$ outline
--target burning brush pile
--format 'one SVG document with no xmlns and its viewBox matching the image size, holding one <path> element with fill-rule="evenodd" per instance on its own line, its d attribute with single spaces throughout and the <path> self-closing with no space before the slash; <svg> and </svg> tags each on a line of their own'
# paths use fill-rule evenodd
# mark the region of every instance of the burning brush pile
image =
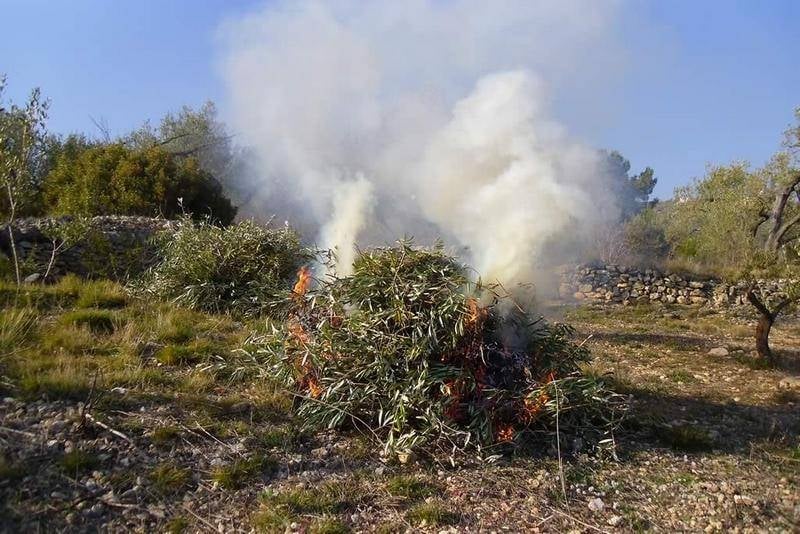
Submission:
<svg viewBox="0 0 800 534">
<path fill-rule="evenodd" d="M 611 427 L 618 399 L 596 379 L 581 375 L 578 365 L 588 360 L 588 351 L 572 342 L 570 326 L 534 319 L 507 297 L 499 296 L 493 289 L 469 282 L 465 268 L 439 248 L 421 249 L 404 242 L 397 246 L 360 252 L 354 264 L 353 275 L 321 281 L 311 290 L 310 272 L 302 269 L 294 293 L 294 303 L 284 328 L 279 328 L 265 338 L 261 349 L 271 363 L 271 369 L 296 392 L 298 415 L 313 427 L 353 427 L 363 430 L 384 445 L 385 451 L 437 450 L 451 452 L 534 443 L 536 437 L 551 436 L 554 429 L 598 436 Z"/>
</svg>

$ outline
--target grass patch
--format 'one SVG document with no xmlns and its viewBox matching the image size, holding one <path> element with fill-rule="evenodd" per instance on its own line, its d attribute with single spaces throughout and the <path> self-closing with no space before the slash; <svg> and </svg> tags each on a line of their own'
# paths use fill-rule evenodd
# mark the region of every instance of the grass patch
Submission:
<svg viewBox="0 0 800 534">
<path fill-rule="evenodd" d="M 272 448 L 289 449 L 298 442 L 301 436 L 295 427 L 278 426 L 264 431 L 258 434 L 257 438 L 260 445 L 265 448 Z"/>
<path fill-rule="evenodd" d="M 292 521 L 292 516 L 282 507 L 264 503 L 251 519 L 251 525 L 257 532 L 274 533 L 283 533 Z"/>
<path fill-rule="evenodd" d="M 44 396 L 50 399 L 85 400 L 91 390 L 92 376 L 87 370 L 72 364 L 62 362 L 52 367 L 38 370 L 34 368 L 24 370 L 19 381 L 19 386 L 22 392 L 28 397 Z"/>
<path fill-rule="evenodd" d="M 35 311 L 29 308 L 3 310 L 0 314 L 0 354 L 4 354 L 19 349 L 20 346 L 28 342 L 34 337 L 36 330 L 37 315 Z"/>
<path fill-rule="evenodd" d="M 698 482 L 698 478 L 690 473 L 684 473 L 676 476 L 676 482 L 682 486 L 688 487 L 693 485 Z"/>
<path fill-rule="evenodd" d="M 403 497 L 412 500 L 417 500 L 422 499 L 431 495 L 437 490 L 436 486 L 428 483 L 412 475 L 397 475 L 392 477 L 387 481 L 386 486 L 387 491 L 393 496 L 398 497 Z"/>
<path fill-rule="evenodd" d="M 671 371 L 667 374 L 668 378 L 674 382 L 679 383 L 693 383 L 697 382 L 697 380 L 692 373 L 682 369 L 676 369 Z"/>
<path fill-rule="evenodd" d="M 104 280 L 85 282 L 78 290 L 78 296 L 75 306 L 79 308 L 100 308 L 109 309 L 125 307 L 127 300 L 127 296 L 124 290 L 120 285 L 110 281 Z"/>
<path fill-rule="evenodd" d="M 155 356 L 158 361 L 166 365 L 182 365 L 195 363 L 200 360 L 200 356 L 192 348 L 181 345 L 167 345 L 159 350 Z"/>
<path fill-rule="evenodd" d="M 309 534 L 346 534 L 352 531 L 349 526 L 339 519 L 332 517 L 324 517 L 315 520 L 310 524 L 308 530 Z"/>
<path fill-rule="evenodd" d="M 199 370 L 195 369 L 181 379 L 180 390 L 189 393 L 204 393 L 208 391 L 216 385 L 216 378 L 213 373 L 207 370 Z"/>
<path fill-rule="evenodd" d="M 82 309 L 69 312 L 63 315 L 60 320 L 61 324 L 88 328 L 92 333 L 103 335 L 111 334 L 115 331 L 117 324 L 116 318 L 113 313 L 107 310 L 91 309 Z"/>
<path fill-rule="evenodd" d="M 189 469 L 183 468 L 170 463 L 161 463 L 150 471 L 149 478 L 152 483 L 153 487 L 159 494 L 164 495 L 174 494 L 185 488 L 188 484 L 191 478 L 191 473 Z"/>
<path fill-rule="evenodd" d="M 417 504 L 410 508 L 405 515 L 406 519 L 411 523 L 417 525 L 427 525 L 432 526 L 456 524 L 460 519 L 460 515 L 454 512 L 443 501 L 431 501 Z"/>
<path fill-rule="evenodd" d="M 94 453 L 80 449 L 75 449 L 63 455 L 59 462 L 62 469 L 67 475 L 76 477 L 79 475 L 89 471 L 99 465 L 99 460 Z"/>
<path fill-rule="evenodd" d="M 70 325 L 56 325 L 44 334 L 41 341 L 42 347 L 48 352 L 63 352 L 69 354 L 78 354 L 95 351 L 98 347 L 98 341 L 94 336 L 90 330 Z"/>
<path fill-rule="evenodd" d="M 217 484 L 226 489 L 235 489 L 241 487 L 248 481 L 253 479 L 263 473 L 272 473 L 277 467 L 277 463 L 273 458 L 266 456 L 259 455 L 252 458 L 244 460 L 237 460 L 228 465 L 215 468 L 212 474 L 212 478 Z"/>
<path fill-rule="evenodd" d="M 359 485 L 351 481 L 328 481 L 314 488 L 292 489 L 269 497 L 269 501 L 274 504 L 284 506 L 293 513 L 319 515 L 340 513 L 352 509 L 365 498 L 364 491 Z"/>
<path fill-rule="evenodd" d="M 771 369 L 772 365 L 766 360 L 759 357 L 755 357 L 745 354 L 738 353 L 734 355 L 734 359 L 739 363 L 753 370 L 764 370 Z"/>
<path fill-rule="evenodd" d="M 157 445 L 164 445 L 175 441 L 180 436 L 181 430 L 176 426 L 162 426 L 153 430 L 153 431 L 150 437 L 151 442 Z"/>
</svg>

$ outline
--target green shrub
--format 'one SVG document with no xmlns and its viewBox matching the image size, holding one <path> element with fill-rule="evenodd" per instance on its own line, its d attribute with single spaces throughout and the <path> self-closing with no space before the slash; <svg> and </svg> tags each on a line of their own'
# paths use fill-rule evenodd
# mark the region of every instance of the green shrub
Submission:
<svg viewBox="0 0 800 534">
<path fill-rule="evenodd" d="M 469 284 L 463 267 L 439 248 L 427 250 L 406 244 L 359 253 L 351 276 L 323 283 L 292 311 L 285 331 L 264 336 L 260 350 L 272 366 L 268 371 L 299 391 L 298 415 L 310 427 L 366 426 L 387 450 L 401 451 L 437 444 L 468 446 L 507 443 L 551 428 L 558 409 L 562 431 L 571 427 L 605 427 L 609 422 L 606 409 L 615 399 L 596 378 L 582 376 L 578 365 L 588 359 L 588 352 L 570 341 L 572 330 L 566 325 L 544 323 L 529 316 L 503 299 L 494 298 L 487 289 Z"/>
<path fill-rule="evenodd" d="M 54 167 L 44 180 L 44 201 L 51 213 L 81 216 L 112 215 L 131 215 L 177 217 L 185 210 L 199 217 L 210 217 L 224 225 L 233 220 L 236 210 L 225 196 L 221 186 L 215 178 L 201 168 L 195 158 L 179 158 L 159 147 L 137 150 L 133 150 L 120 143 L 88 145 L 59 154 Z"/>
<path fill-rule="evenodd" d="M 250 315 L 273 310 L 277 305 L 285 302 L 297 269 L 309 256 L 301 246 L 297 234 L 286 228 L 275 230 L 266 228 L 249 221 L 243 222 L 224 228 L 205 222 L 194 225 L 185 219 L 177 232 L 161 243 L 163 261 L 148 272 L 135 286 L 136 291 L 148 297 L 172 299 L 177 304 L 205 311 L 229 311 L 242 315 Z"/>
</svg>

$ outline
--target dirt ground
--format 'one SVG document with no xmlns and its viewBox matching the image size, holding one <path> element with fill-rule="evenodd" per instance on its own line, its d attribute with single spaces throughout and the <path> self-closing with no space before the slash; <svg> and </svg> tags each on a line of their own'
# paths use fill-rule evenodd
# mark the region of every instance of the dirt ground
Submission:
<svg viewBox="0 0 800 534">
<path fill-rule="evenodd" d="M 616 390 L 629 397 L 628 417 L 603 451 L 591 450 L 575 438 L 560 440 L 561 458 L 553 446 L 540 454 L 456 467 L 411 458 L 406 464 L 383 464 L 377 452 L 359 437 L 328 433 L 308 435 L 298 431 L 286 400 L 269 391 L 240 383 L 201 380 L 198 369 L 159 364 L 143 379 L 101 391 L 41 389 L 23 394 L 14 377 L 7 377 L 0 409 L 0 530 L 7 532 L 65 531 L 268 532 L 796 532 L 800 529 L 800 390 L 792 379 L 800 374 L 800 319 L 784 320 L 777 325 L 771 342 L 782 359 L 778 368 L 763 368 L 752 355 L 752 317 L 649 305 L 633 307 L 549 309 L 577 327 L 576 339 L 589 347 L 596 358 L 586 371 L 606 376 Z"/>
</svg>

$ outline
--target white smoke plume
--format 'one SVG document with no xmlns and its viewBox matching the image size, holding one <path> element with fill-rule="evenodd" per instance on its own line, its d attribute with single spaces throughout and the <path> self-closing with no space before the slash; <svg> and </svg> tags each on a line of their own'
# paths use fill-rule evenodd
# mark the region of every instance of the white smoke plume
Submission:
<svg viewBox="0 0 800 534">
<path fill-rule="evenodd" d="M 349 275 L 355 258 L 355 245 L 359 235 L 372 211 L 372 184 L 360 175 L 357 179 L 343 183 L 334 190 L 332 201 L 333 209 L 329 222 L 323 227 L 321 238 L 323 247 L 333 250 L 336 254 L 336 275 Z"/>
<path fill-rule="evenodd" d="M 256 152 L 263 191 L 249 210 L 292 208 L 290 222 L 317 226 L 319 244 L 337 249 L 339 273 L 349 272 L 354 244 L 386 243 L 410 234 L 423 239 L 439 235 L 460 250 L 485 278 L 510 283 L 529 281 L 551 241 L 578 234 L 615 215 L 615 207 L 599 169 L 597 152 L 572 139 L 551 117 L 548 93 L 574 94 L 587 79 L 600 80 L 616 69 L 617 50 L 610 36 L 618 2 L 599 0 L 540 2 L 529 0 L 415 0 L 372 2 L 302 0 L 271 3 L 258 11 L 230 21 L 223 28 L 222 72 L 228 88 L 233 127 Z"/>
</svg>

